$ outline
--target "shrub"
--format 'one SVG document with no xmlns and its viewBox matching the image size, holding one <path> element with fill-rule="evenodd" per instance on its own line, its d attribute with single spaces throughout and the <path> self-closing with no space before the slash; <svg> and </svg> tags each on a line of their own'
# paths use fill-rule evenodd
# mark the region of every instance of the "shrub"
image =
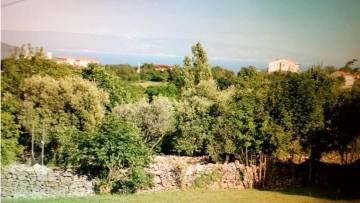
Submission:
<svg viewBox="0 0 360 203">
<path fill-rule="evenodd" d="M 2 166 L 8 165 L 9 164 L 17 159 L 17 157 L 21 152 L 23 148 L 19 145 L 18 146 L 19 130 L 19 125 L 15 123 L 15 117 L 9 113 L 7 112 L 2 112 L 1 115 L 1 162 Z"/>
<path fill-rule="evenodd" d="M 128 177 L 124 180 L 126 181 L 122 181 L 118 182 L 121 183 L 117 185 L 120 189 L 121 190 L 125 192 L 135 192 L 141 189 L 145 189 L 151 186 L 152 186 L 152 184 L 153 176 L 145 171 L 144 168 L 138 167 L 134 167 L 136 168 L 132 168 L 128 175 Z"/>
<path fill-rule="evenodd" d="M 185 176 L 186 170 L 185 172 L 186 167 L 186 163 L 180 163 L 182 162 L 176 164 L 178 165 L 175 166 L 174 173 L 175 171 L 177 185 L 181 188 L 179 189 L 184 189 L 185 187 Z"/>
<path fill-rule="evenodd" d="M 193 188 L 205 188 L 216 182 L 219 182 L 222 176 L 222 174 L 220 170 L 219 169 L 215 169 L 211 171 L 206 173 L 207 172 L 202 173 L 197 177 L 194 180 L 191 186 Z"/>
<path fill-rule="evenodd" d="M 146 100 L 142 100 L 136 103 L 119 105 L 114 110 L 120 118 L 124 120 L 137 126 L 141 131 L 143 135 L 143 140 L 148 147 L 156 150 L 161 143 L 165 135 L 174 131 L 175 131 L 175 115 L 174 104 L 168 98 L 162 97 L 155 98 L 150 104 Z"/>
<path fill-rule="evenodd" d="M 23 144 L 30 146 L 30 136 L 32 132 L 35 137 L 35 146 L 38 150 L 40 146 L 40 139 L 45 132 L 45 155 L 48 160 L 59 161 L 63 161 L 61 155 L 64 149 L 68 150 L 65 145 L 74 143 L 73 138 L 79 136 L 79 132 L 90 133 L 96 130 L 96 126 L 101 120 L 104 115 L 105 109 L 105 104 L 108 103 L 107 94 L 103 91 L 99 89 L 92 83 L 79 77 L 67 77 L 57 80 L 48 76 L 42 77 L 37 75 L 30 78 L 25 79 L 20 92 L 23 98 L 18 115 L 18 119 L 23 128 L 28 133 L 25 137 L 29 138 Z"/>
<path fill-rule="evenodd" d="M 119 104 L 130 102 L 138 99 L 141 95 L 140 91 L 134 87 L 125 83 L 122 79 L 114 75 L 110 75 L 110 74 L 106 72 L 104 67 L 97 64 L 90 64 L 89 67 L 83 70 L 82 73 L 83 78 L 92 81 L 96 83 L 97 87 L 105 91 L 109 94 L 109 98 L 110 102 L 108 105 L 109 109 L 110 109 Z"/>
<path fill-rule="evenodd" d="M 174 98 L 177 98 L 179 94 L 178 89 L 175 84 L 171 83 L 167 84 L 166 84 L 158 86 L 149 86 L 145 91 L 145 92 L 149 97 L 151 101 L 154 96 L 162 96 Z"/>
<path fill-rule="evenodd" d="M 140 76 L 142 80 L 153 81 L 167 81 L 169 77 L 169 73 L 165 71 L 163 72 L 159 71 L 154 68 L 153 64 L 146 64 L 146 63 L 142 65 L 141 70 Z"/>
<path fill-rule="evenodd" d="M 122 80 L 131 81 L 135 81 L 140 80 L 140 76 L 136 71 L 136 69 L 127 64 L 120 64 L 116 65 L 106 65 L 105 68 L 107 73 L 114 75 L 121 78 Z"/>
<path fill-rule="evenodd" d="M 139 130 L 131 125 L 125 123 L 112 114 L 105 115 L 105 117 L 99 127 L 98 131 L 92 136 L 88 138 L 84 138 L 80 141 L 78 153 L 73 160 L 80 165 L 81 170 L 101 179 L 101 183 L 107 183 L 111 191 L 115 192 L 119 190 L 135 192 L 138 188 L 139 190 L 148 186 L 150 177 L 141 169 L 151 162 L 151 155 L 150 151 L 145 145 L 140 136 Z"/>
</svg>

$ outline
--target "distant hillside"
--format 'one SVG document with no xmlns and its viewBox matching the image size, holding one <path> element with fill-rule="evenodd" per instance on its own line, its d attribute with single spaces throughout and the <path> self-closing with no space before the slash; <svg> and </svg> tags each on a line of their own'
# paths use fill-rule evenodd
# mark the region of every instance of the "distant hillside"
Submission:
<svg viewBox="0 0 360 203">
<path fill-rule="evenodd" d="M 14 46 L 1 42 L 1 59 L 9 58 L 10 57 L 12 52 L 15 47 L 16 46 Z"/>
</svg>

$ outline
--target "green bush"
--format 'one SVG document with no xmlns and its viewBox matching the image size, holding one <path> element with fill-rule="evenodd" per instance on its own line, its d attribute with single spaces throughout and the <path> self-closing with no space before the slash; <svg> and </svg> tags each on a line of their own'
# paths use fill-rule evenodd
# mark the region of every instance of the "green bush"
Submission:
<svg viewBox="0 0 360 203">
<path fill-rule="evenodd" d="M 108 105 L 109 109 L 110 109 L 119 104 L 126 103 L 139 99 L 142 95 L 141 91 L 137 88 L 125 83 L 121 78 L 114 75 L 108 74 L 103 66 L 96 64 L 92 64 L 87 68 L 82 70 L 82 77 L 88 80 L 95 82 L 98 88 L 100 88 L 108 93 L 109 95 L 110 104 Z"/>
<path fill-rule="evenodd" d="M 19 125 L 15 123 L 15 117 L 9 113 L 7 112 L 2 112 L 1 115 L 1 166 L 5 166 L 16 160 L 18 155 L 22 152 L 23 148 L 22 146 L 18 145 L 18 140 L 20 131 L 19 130 Z"/>
<path fill-rule="evenodd" d="M 35 56 L 30 58 L 20 58 L 16 59 L 12 58 L 3 60 L 1 62 L 1 91 L 4 92 L 6 91 L 16 95 L 20 89 L 21 84 L 24 82 L 25 78 L 30 77 L 33 75 L 48 75 L 54 78 L 59 78 L 67 76 L 72 76 L 79 75 L 79 70 L 69 65 L 63 64 L 58 64 L 52 60 L 46 59 L 40 56 Z"/>
<path fill-rule="evenodd" d="M 105 68 L 106 72 L 115 76 L 119 77 L 123 80 L 130 81 L 136 81 L 140 80 L 140 76 L 137 72 L 135 68 L 127 64 L 120 64 L 116 65 L 106 65 Z"/>
<path fill-rule="evenodd" d="M 85 138 L 80 141 L 78 153 L 73 160 L 80 165 L 81 170 L 99 178 L 102 183 L 108 183 L 111 191 L 115 192 L 120 189 L 124 191 L 130 191 L 132 192 L 148 186 L 150 177 L 142 170 L 151 160 L 151 153 L 142 140 L 138 129 L 120 120 L 115 115 L 109 114 L 106 115 L 95 134 L 90 137 Z"/>
<path fill-rule="evenodd" d="M 153 81 L 167 81 L 169 77 L 169 73 L 166 71 L 162 72 L 155 69 L 153 65 L 154 64 L 146 64 L 146 63 L 142 65 L 141 70 L 140 76 L 142 80 Z"/>
<path fill-rule="evenodd" d="M 201 173 L 199 176 L 195 178 L 191 186 L 193 188 L 205 188 L 216 182 L 219 182 L 222 176 L 222 174 L 220 170 L 219 169 L 215 169 L 207 173 Z"/>
<path fill-rule="evenodd" d="M 149 97 L 151 99 L 155 96 L 162 96 L 174 98 L 177 98 L 179 95 L 178 89 L 175 84 L 171 83 L 167 84 L 166 84 L 158 86 L 149 86 L 145 91 L 145 92 Z"/>
<path fill-rule="evenodd" d="M 69 77 L 61 78 L 57 80 L 48 76 L 42 77 L 38 75 L 25 79 L 20 91 L 22 98 L 17 116 L 18 121 L 25 133 L 21 136 L 24 146 L 30 146 L 32 134 L 34 135 L 35 143 L 35 153 L 40 152 L 42 138 L 44 134 L 45 150 L 45 162 L 51 161 L 56 162 L 63 162 L 62 154 L 64 150 L 68 150 L 68 144 L 74 144 L 73 137 L 80 136 L 79 131 L 85 134 L 89 134 L 94 132 L 104 115 L 105 111 L 105 106 L 108 102 L 108 98 L 107 93 L 97 88 L 95 84 L 79 77 Z"/>
<path fill-rule="evenodd" d="M 130 192 L 132 193 L 137 191 L 141 189 L 145 189 L 151 186 L 152 186 L 152 184 L 153 176 L 145 171 L 144 168 L 138 167 L 136 167 L 131 169 L 125 181 L 120 181 L 118 185 L 122 191 L 126 192 Z"/>
<path fill-rule="evenodd" d="M 181 163 L 177 163 L 177 165 L 175 167 L 174 171 L 176 176 L 176 180 L 177 184 L 180 189 L 185 189 L 185 181 L 186 165 L 187 164 L 179 162 Z"/>
<path fill-rule="evenodd" d="M 175 109 L 174 106 L 176 104 L 165 97 L 157 97 L 150 103 L 144 99 L 138 102 L 129 104 L 124 104 L 120 105 L 112 110 L 123 120 L 135 125 L 141 130 L 143 141 L 149 148 L 155 151 L 158 151 L 163 139 L 166 135 L 170 134 L 175 131 L 176 125 Z"/>
</svg>

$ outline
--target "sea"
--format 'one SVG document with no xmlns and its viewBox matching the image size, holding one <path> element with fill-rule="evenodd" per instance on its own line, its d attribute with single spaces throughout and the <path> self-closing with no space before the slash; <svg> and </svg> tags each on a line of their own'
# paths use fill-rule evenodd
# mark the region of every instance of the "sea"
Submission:
<svg viewBox="0 0 360 203">
<path fill-rule="evenodd" d="M 160 56 L 124 54 L 104 53 L 93 52 L 79 51 L 61 51 L 55 50 L 57 51 L 51 51 L 55 57 L 60 56 L 68 55 L 76 57 L 88 57 L 97 60 L 102 64 L 128 64 L 133 66 L 137 66 L 138 64 L 151 63 L 156 64 L 183 65 L 183 57 L 169 56 Z M 235 72 L 239 71 L 243 67 L 254 66 L 261 70 L 266 68 L 267 64 L 263 62 L 249 62 L 237 60 L 213 59 L 209 58 L 209 64 L 212 66 L 220 66 L 227 69 L 231 70 Z"/>
</svg>

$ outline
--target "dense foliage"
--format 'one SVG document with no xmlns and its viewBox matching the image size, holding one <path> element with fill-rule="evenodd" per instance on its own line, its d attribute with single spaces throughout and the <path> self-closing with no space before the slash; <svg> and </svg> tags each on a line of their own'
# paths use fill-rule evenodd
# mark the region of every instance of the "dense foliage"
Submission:
<svg viewBox="0 0 360 203">
<path fill-rule="evenodd" d="M 234 72 L 224 68 L 218 66 L 211 68 L 213 78 L 217 81 L 217 83 L 218 87 L 222 90 L 227 88 L 234 84 L 236 79 L 236 76 Z"/>
<path fill-rule="evenodd" d="M 165 97 L 160 97 L 152 99 L 154 100 L 150 103 L 144 99 L 136 103 L 119 105 L 113 110 L 121 119 L 133 124 L 137 126 L 142 131 L 143 141 L 149 148 L 153 149 L 157 149 L 162 140 L 165 135 L 174 131 L 175 129 L 175 116 L 174 104 L 170 100 Z"/>
<path fill-rule="evenodd" d="M 18 120 L 25 130 L 35 137 L 35 147 L 40 148 L 41 141 L 44 141 L 47 149 L 47 160 L 57 161 L 61 160 L 62 152 L 65 146 L 73 142 L 73 137 L 77 135 L 79 132 L 90 133 L 95 131 L 96 126 L 101 120 L 105 112 L 105 106 L 108 102 L 108 94 L 98 88 L 92 83 L 79 77 L 67 77 L 57 80 L 49 76 L 42 77 L 37 75 L 26 79 L 20 89 L 22 100 L 18 114 Z M 30 136 L 23 137 L 25 145 L 29 146 L 30 142 Z"/>
<path fill-rule="evenodd" d="M 178 98 L 179 94 L 179 90 L 177 86 L 173 83 L 169 83 L 165 84 L 156 86 L 150 86 L 146 88 L 145 92 L 149 97 L 150 100 L 151 98 L 151 101 L 154 96 L 163 96 L 171 98 Z"/>
<path fill-rule="evenodd" d="M 208 155 L 213 162 L 229 161 L 231 157 L 247 164 L 253 160 L 262 162 L 264 156 L 276 159 L 291 159 L 296 156 L 308 156 L 311 162 L 320 159 L 323 152 L 337 150 L 346 164 L 346 154 L 359 151 L 360 137 L 360 83 L 358 79 L 350 89 L 342 88 L 343 80 L 333 77 L 334 68 L 313 67 L 299 73 L 276 72 L 271 74 L 260 72 L 254 67 L 242 68 L 237 74 L 220 67 L 211 68 L 208 62 L 207 54 L 201 44 L 197 43 L 191 49 L 191 56 L 185 56 L 183 67 L 176 66 L 164 71 L 156 70 L 152 64 L 142 64 L 140 73 L 133 67 L 126 65 L 108 65 L 92 64 L 83 69 L 56 63 L 43 57 L 41 50 L 37 52 L 20 50 L 14 57 L 2 61 L 1 102 L 1 132 L 2 136 L 1 149 L 2 166 L 17 161 L 28 161 L 30 152 L 32 161 L 38 161 L 42 149 L 45 154 L 45 164 L 66 165 L 76 166 L 99 179 L 99 191 L 135 191 L 149 186 L 151 178 L 143 169 L 151 160 L 151 153 L 161 153 L 183 155 Z M 351 68 L 355 61 L 351 61 L 344 67 L 354 74 L 358 73 L 358 69 Z M 137 84 L 145 81 L 152 84 L 143 88 Z"/>
<path fill-rule="evenodd" d="M 153 64 L 148 64 L 146 63 L 141 66 L 141 71 L 140 76 L 142 80 L 153 81 L 167 81 L 169 77 L 169 75 L 167 71 L 162 72 L 155 69 Z"/>
<path fill-rule="evenodd" d="M 124 64 L 121 64 L 117 65 L 106 65 L 105 68 L 106 72 L 110 74 L 114 75 L 121 78 L 122 80 L 129 81 L 136 81 L 140 80 L 140 77 L 135 68 L 130 66 L 131 65 Z"/>
<path fill-rule="evenodd" d="M 98 186 L 104 186 L 100 190 L 106 191 L 108 189 L 113 191 L 122 190 L 134 192 L 135 190 L 146 188 L 151 182 L 150 176 L 144 172 L 144 168 L 151 160 L 150 155 L 150 151 L 145 145 L 141 137 L 138 129 L 122 121 L 114 115 L 110 114 L 105 116 L 96 133 L 88 137 L 79 138 L 79 144 L 77 153 L 74 157 L 75 163 L 79 163 L 83 170 L 95 175 L 101 178 L 101 184 Z"/>
<path fill-rule="evenodd" d="M 96 64 L 90 64 L 88 68 L 82 70 L 82 76 L 86 79 L 92 81 L 96 83 L 98 88 L 100 88 L 109 93 L 109 97 L 110 101 L 109 108 L 111 108 L 119 104 L 128 102 L 139 99 L 141 97 L 141 93 L 137 87 L 135 86 L 128 85 L 118 77 L 107 73 L 104 67 L 100 65 Z"/>
</svg>

